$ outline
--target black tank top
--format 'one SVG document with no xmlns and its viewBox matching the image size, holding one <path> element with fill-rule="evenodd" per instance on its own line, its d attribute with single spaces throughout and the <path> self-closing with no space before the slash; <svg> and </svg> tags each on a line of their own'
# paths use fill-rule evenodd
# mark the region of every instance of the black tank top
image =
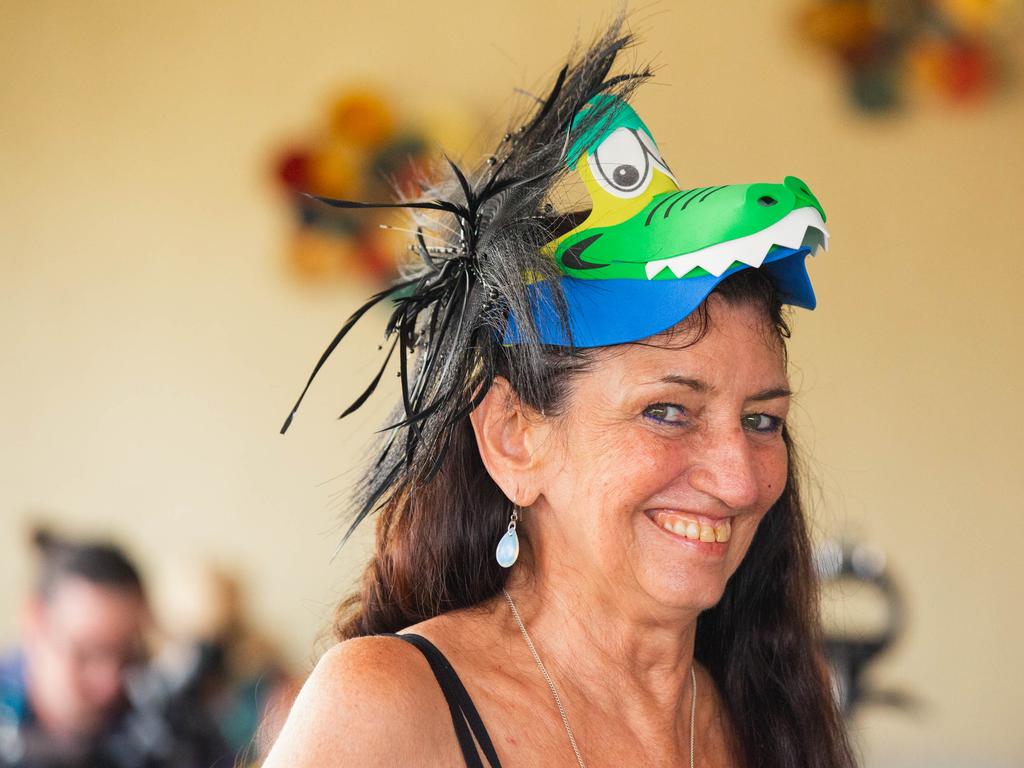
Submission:
<svg viewBox="0 0 1024 768">
<path fill-rule="evenodd" d="M 426 658 L 448 704 L 454 728 L 467 768 L 485 768 L 477 748 L 482 752 L 491 768 L 500 768 L 501 765 L 490 738 L 476 709 L 467 691 L 448 660 L 428 639 L 416 634 L 394 634 L 391 635 L 409 643 L 418 649 Z"/>
</svg>

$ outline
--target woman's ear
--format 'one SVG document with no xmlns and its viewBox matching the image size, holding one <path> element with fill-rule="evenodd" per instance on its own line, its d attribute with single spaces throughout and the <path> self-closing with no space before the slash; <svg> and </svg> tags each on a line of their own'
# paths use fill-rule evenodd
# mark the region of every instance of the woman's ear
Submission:
<svg viewBox="0 0 1024 768">
<path fill-rule="evenodd" d="M 536 470 L 538 463 L 536 449 L 540 442 L 539 432 L 544 428 L 542 420 L 521 401 L 506 379 L 497 376 L 481 402 L 470 416 L 480 454 L 487 471 L 509 499 L 518 506 L 525 507 L 533 503 L 540 492 Z"/>
</svg>

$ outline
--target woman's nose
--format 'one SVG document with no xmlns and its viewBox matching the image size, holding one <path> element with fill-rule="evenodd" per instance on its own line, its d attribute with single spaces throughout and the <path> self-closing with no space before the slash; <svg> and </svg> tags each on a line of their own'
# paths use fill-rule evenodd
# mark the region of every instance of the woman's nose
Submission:
<svg viewBox="0 0 1024 768">
<path fill-rule="evenodd" d="M 760 495 L 756 460 L 747 435 L 740 424 L 707 435 L 701 457 L 692 468 L 689 474 L 689 482 L 693 488 L 718 500 L 731 510 L 741 511 L 754 505 Z"/>
</svg>

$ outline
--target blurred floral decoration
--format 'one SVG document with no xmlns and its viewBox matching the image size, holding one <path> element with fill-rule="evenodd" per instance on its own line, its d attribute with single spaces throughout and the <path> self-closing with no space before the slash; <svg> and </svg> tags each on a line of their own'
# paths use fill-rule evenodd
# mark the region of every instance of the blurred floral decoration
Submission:
<svg viewBox="0 0 1024 768">
<path fill-rule="evenodd" d="M 871 113 L 888 112 L 903 105 L 907 88 L 919 88 L 952 104 L 982 103 L 1005 78 L 1007 66 L 1003 43 L 1020 18 L 1021 0 L 816 0 L 806 5 L 800 17 L 799 30 L 804 37 L 833 53 L 845 72 L 850 98 L 859 109 Z"/>
<path fill-rule="evenodd" d="M 329 104 L 323 127 L 307 141 L 291 145 L 276 157 L 276 176 L 293 212 L 295 225 L 288 253 L 289 266 L 300 277 L 313 280 L 359 277 L 384 284 L 396 275 L 400 246 L 396 247 L 396 238 L 386 230 L 386 222 L 395 221 L 393 212 L 353 211 L 331 208 L 308 198 L 304 193 L 355 200 L 389 200 L 396 194 L 412 194 L 416 189 L 417 180 L 423 177 L 427 144 L 425 132 L 414 124 L 401 120 L 385 97 L 372 89 L 360 88 L 347 90 Z"/>
</svg>

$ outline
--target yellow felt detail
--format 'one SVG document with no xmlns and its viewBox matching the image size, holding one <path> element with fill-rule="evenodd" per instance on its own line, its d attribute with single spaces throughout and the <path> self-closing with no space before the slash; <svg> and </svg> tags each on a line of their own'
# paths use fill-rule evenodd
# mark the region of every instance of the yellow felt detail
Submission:
<svg viewBox="0 0 1024 768">
<path fill-rule="evenodd" d="M 632 198 L 620 198 L 605 191 L 594 177 L 589 162 L 589 153 L 584 153 L 578 161 L 577 170 L 586 188 L 592 203 L 591 213 L 579 226 L 553 241 L 544 250 L 553 255 L 561 241 L 581 231 L 595 227 L 606 227 L 629 220 L 645 208 L 655 196 L 668 192 L 678 191 L 679 187 L 673 178 L 665 174 L 658 166 L 654 165 L 652 178 L 644 193 Z"/>
</svg>

